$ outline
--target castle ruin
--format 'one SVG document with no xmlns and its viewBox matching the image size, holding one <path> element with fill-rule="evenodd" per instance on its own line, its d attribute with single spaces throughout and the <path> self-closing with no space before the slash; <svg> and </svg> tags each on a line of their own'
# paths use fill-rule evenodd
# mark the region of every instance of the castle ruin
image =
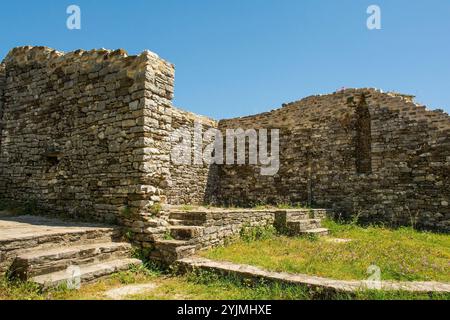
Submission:
<svg viewBox="0 0 450 320">
<path fill-rule="evenodd" d="M 449 232 L 450 225 L 450 117 L 442 111 L 431 111 L 413 101 L 413 97 L 395 93 L 384 93 L 375 89 L 346 89 L 332 94 L 312 96 L 272 111 L 252 116 L 217 121 L 178 109 L 171 104 L 174 92 L 174 66 L 148 51 L 136 56 L 128 56 L 125 51 L 94 50 L 63 53 L 44 47 L 20 47 L 11 50 L 0 66 L 0 197 L 24 202 L 33 199 L 49 212 L 63 212 L 92 219 L 112 222 L 132 228 L 138 242 L 151 242 L 155 235 L 164 233 L 165 223 L 152 212 L 157 205 L 212 204 L 226 206 L 250 207 L 258 204 L 301 203 L 333 210 L 335 215 L 359 215 L 362 221 L 384 223 L 397 226 L 413 224 L 421 228 Z M 280 168 L 274 176 L 263 176 L 256 165 L 191 165 L 175 164 L 171 161 L 172 133 L 179 128 L 194 128 L 194 122 L 199 122 L 206 128 L 280 129 Z"/>
</svg>

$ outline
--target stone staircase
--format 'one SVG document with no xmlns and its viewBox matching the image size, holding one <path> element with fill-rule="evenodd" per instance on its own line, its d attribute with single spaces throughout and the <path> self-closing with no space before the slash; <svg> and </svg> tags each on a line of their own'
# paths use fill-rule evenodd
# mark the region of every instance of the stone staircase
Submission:
<svg viewBox="0 0 450 320">
<path fill-rule="evenodd" d="M 194 254 L 197 248 L 197 247 L 194 241 L 202 236 L 205 228 L 204 225 L 206 222 L 206 213 L 200 212 L 178 211 L 174 211 L 169 213 L 168 219 L 169 225 L 166 237 L 155 242 L 155 249 L 151 254 L 151 259 L 167 264 Z"/>
<path fill-rule="evenodd" d="M 312 235 L 323 236 L 328 235 L 329 231 L 328 229 L 322 228 L 321 223 L 321 219 L 304 219 L 302 220 L 291 220 L 287 222 L 287 229 L 288 235 L 294 236 L 301 235 Z"/>
<path fill-rule="evenodd" d="M 321 223 L 322 219 L 326 217 L 326 210 L 322 209 L 301 209 L 297 210 L 288 210 L 275 213 L 275 226 L 279 232 L 292 236 L 325 236 L 329 234 L 329 230 L 322 227 Z"/>
<path fill-rule="evenodd" d="M 51 287 L 74 281 L 74 275 L 79 278 L 81 283 L 89 282 L 116 272 L 126 270 L 132 266 L 137 266 L 141 264 L 140 260 L 131 258 L 133 249 L 129 243 L 120 242 L 120 230 L 114 227 L 94 226 L 88 226 L 78 225 L 69 227 L 53 221 L 48 223 L 48 225 L 42 224 L 38 226 L 22 225 L 22 221 L 20 221 L 16 232 L 20 232 L 20 228 L 25 226 L 24 233 L 13 237 L 0 238 L 0 247 L 5 254 L 5 261 L 9 260 L 8 275 L 33 282 L 45 287 Z"/>
<path fill-rule="evenodd" d="M 44 287 L 56 286 L 74 281 L 74 274 L 83 284 L 141 264 L 140 260 L 132 259 L 132 245 L 121 241 L 121 232 L 120 228 L 95 224 L 66 222 L 48 218 L 28 216 L 9 218 L 0 218 L 0 273 L 8 272 L 11 276 L 34 282 Z M 304 235 L 316 235 L 320 236 L 328 234 L 328 230 L 321 227 L 321 219 L 326 216 L 327 210 L 315 209 L 281 210 L 221 209 L 223 210 L 190 211 L 176 210 L 168 211 L 164 219 L 164 226 L 155 225 L 149 234 L 145 233 L 143 237 L 151 239 L 150 260 L 168 265 L 178 260 L 194 255 L 196 251 L 225 243 L 228 238 L 238 236 L 242 227 L 249 223 L 253 225 L 262 225 L 274 222 L 275 227 L 280 231 L 291 236 Z"/>
<path fill-rule="evenodd" d="M 269 210 L 233 209 L 223 209 L 219 211 L 192 211 L 174 210 L 169 212 L 166 218 L 169 224 L 167 228 L 167 232 L 165 236 L 155 241 L 154 245 L 154 249 L 151 253 L 151 260 L 160 262 L 169 265 L 178 260 L 194 255 L 197 250 L 214 246 L 223 243 L 219 241 L 213 243 L 212 234 L 230 236 L 238 236 L 241 228 L 248 222 L 258 220 L 257 216 L 251 217 L 252 214 L 258 213 L 260 218 L 266 215 L 264 213 L 274 216 L 274 224 L 278 231 L 291 236 L 308 235 L 321 236 L 328 235 L 328 229 L 322 228 L 321 223 L 322 219 L 326 217 L 328 211 L 324 209 L 299 209 L 279 210 L 277 209 Z"/>
</svg>

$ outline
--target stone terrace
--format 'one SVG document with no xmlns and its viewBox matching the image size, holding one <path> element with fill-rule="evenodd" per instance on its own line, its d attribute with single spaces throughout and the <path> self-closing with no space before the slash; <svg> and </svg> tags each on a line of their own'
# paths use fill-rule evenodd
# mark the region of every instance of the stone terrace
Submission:
<svg viewBox="0 0 450 320">
<path fill-rule="evenodd" d="M 31 216 L 17 216 L 13 217 L 0 217 L 0 274 L 8 271 L 10 275 L 17 276 L 23 279 L 28 279 L 45 286 L 55 286 L 71 278 L 66 269 L 70 266 L 79 266 L 81 281 L 87 282 L 120 270 L 126 269 L 131 265 L 139 265 L 141 261 L 131 258 L 131 245 L 120 241 L 121 235 L 119 228 L 99 224 L 72 222 L 51 218 Z"/>
<path fill-rule="evenodd" d="M 305 235 L 312 235 L 322 236 L 328 234 L 328 230 L 321 227 L 321 220 L 332 213 L 328 210 L 320 209 L 270 209 L 208 208 L 200 207 L 187 211 L 175 207 L 166 208 L 167 213 L 164 217 L 168 223 L 165 227 L 167 231 L 155 239 L 155 249 L 151 255 L 152 259 L 166 263 L 172 263 L 179 259 L 192 255 L 199 250 L 205 249 L 224 244 L 228 241 L 239 236 L 240 231 L 246 227 L 267 227 L 274 226 L 278 231 L 292 236 Z"/>
</svg>

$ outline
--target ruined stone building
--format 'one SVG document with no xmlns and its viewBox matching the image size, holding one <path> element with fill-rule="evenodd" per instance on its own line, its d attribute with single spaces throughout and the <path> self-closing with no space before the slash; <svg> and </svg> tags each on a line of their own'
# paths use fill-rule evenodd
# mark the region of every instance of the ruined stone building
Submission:
<svg viewBox="0 0 450 320">
<path fill-rule="evenodd" d="M 450 117 L 442 111 L 431 111 L 413 102 L 412 97 L 373 89 L 349 89 L 327 95 L 312 96 L 259 115 L 216 121 L 177 109 L 172 104 L 174 89 L 174 66 L 148 51 L 136 56 L 129 56 L 122 50 L 77 51 L 65 54 L 45 47 L 21 47 L 11 50 L 0 66 L 0 149 L 0 194 L 2 198 L 26 201 L 33 199 L 41 206 L 52 212 L 65 212 L 74 215 L 126 224 L 138 230 L 145 228 L 157 204 L 204 204 L 251 206 L 263 203 L 307 203 L 317 207 L 333 209 L 336 214 L 359 215 L 362 220 L 383 222 L 396 225 L 416 225 L 424 228 L 450 231 Z M 229 128 L 280 129 L 280 169 L 274 176 L 262 176 L 257 165 L 176 165 L 171 160 L 172 132 L 181 127 L 191 128 L 197 120 L 206 127 Z"/>
</svg>

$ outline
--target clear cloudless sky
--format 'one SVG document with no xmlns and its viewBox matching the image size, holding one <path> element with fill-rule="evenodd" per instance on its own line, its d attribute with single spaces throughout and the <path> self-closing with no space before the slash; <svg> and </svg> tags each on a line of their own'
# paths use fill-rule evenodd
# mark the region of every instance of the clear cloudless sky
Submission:
<svg viewBox="0 0 450 320">
<path fill-rule="evenodd" d="M 268 111 L 286 102 L 294 101 L 309 95 L 329 93 L 343 87 L 371 87 L 417 95 L 417 100 L 432 109 L 440 108 L 450 112 L 450 0 L 206 0 L 38 0 L 2 1 L 0 12 L 0 59 L 4 58 L 12 47 L 26 45 L 45 45 L 61 51 L 70 51 L 78 49 L 106 48 L 111 49 L 124 48 L 132 55 L 148 49 L 176 65 L 175 106 L 219 119 Z M 382 29 L 370 31 L 366 26 L 368 6 L 374 4 L 381 6 Z M 72 4 L 81 6 L 82 30 L 68 30 L 66 8 Z"/>
</svg>

